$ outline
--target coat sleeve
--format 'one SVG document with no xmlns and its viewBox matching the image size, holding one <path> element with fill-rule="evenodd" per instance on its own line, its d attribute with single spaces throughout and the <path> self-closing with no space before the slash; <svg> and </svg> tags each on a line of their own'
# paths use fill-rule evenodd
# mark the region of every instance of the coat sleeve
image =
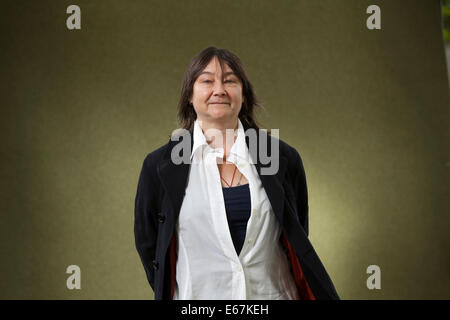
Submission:
<svg viewBox="0 0 450 320">
<path fill-rule="evenodd" d="M 294 190 L 296 199 L 297 207 L 297 211 L 299 220 L 302 226 L 305 231 L 306 235 L 309 235 L 309 217 L 308 195 L 306 179 L 305 171 L 303 166 L 303 162 L 298 152 L 295 150 L 295 167 Z"/>
<path fill-rule="evenodd" d="M 135 199 L 134 224 L 135 245 L 144 267 L 148 281 L 154 291 L 154 276 L 153 261 L 155 258 L 155 254 L 157 234 L 157 223 L 156 219 L 157 201 L 157 189 L 154 188 L 155 182 L 155 171 L 150 164 L 149 157 L 148 155 L 143 163 L 138 182 L 137 191 Z"/>
</svg>

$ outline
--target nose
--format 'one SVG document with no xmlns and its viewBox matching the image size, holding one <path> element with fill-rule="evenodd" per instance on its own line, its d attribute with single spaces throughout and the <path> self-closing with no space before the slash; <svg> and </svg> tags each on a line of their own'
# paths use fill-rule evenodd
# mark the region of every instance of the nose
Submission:
<svg viewBox="0 0 450 320">
<path fill-rule="evenodd" d="M 224 83 L 223 85 L 222 81 L 215 81 L 214 87 L 213 90 L 213 95 L 216 96 L 225 96 L 226 94 L 226 92 L 224 88 Z"/>
</svg>

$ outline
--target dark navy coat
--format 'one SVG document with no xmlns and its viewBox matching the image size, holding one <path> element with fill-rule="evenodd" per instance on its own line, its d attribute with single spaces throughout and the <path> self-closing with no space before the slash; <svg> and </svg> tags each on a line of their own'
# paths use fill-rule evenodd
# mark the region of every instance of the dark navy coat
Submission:
<svg viewBox="0 0 450 320">
<path fill-rule="evenodd" d="M 134 225 L 135 243 L 146 273 L 148 281 L 154 292 L 156 300 L 171 300 L 174 292 L 176 265 L 176 224 L 185 192 L 190 165 L 189 163 L 175 164 L 171 159 L 172 148 L 184 139 L 170 140 L 167 144 L 148 154 L 144 160 L 139 179 L 135 201 L 135 221 Z M 301 299 L 340 299 L 331 280 L 308 238 L 308 197 L 306 179 L 301 157 L 295 149 L 279 139 L 279 170 L 273 175 L 261 174 L 261 168 L 271 164 L 263 165 L 258 155 L 254 164 L 270 202 L 275 215 L 282 228 L 281 242 L 286 253 Z M 259 143 L 262 138 L 270 153 L 275 138 L 265 133 L 260 136 L 256 134 Z M 247 146 L 250 140 L 246 136 Z M 193 137 L 191 129 L 189 138 Z M 193 143 L 191 138 L 191 153 Z"/>
</svg>

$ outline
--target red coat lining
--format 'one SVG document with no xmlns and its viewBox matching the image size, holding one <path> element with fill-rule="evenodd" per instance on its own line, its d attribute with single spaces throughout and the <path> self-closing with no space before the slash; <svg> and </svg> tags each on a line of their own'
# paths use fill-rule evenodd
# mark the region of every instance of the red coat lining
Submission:
<svg viewBox="0 0 450 320">
<path fill-rule="evenodd" d="M 282 244 L 287 250 L 287 255 L 298 291 L 300 300 L 316 300 L 304 275 L 298 259 L 293 248 L 287 239 L 284 233 L 283 233 L 280 238 Z M 175 232 L 169 246 L 170 261 L 171 283 L 171 299 L 173 300 L 174 291 L 175 287 L 176 271 L 176 237 Z"/>
<path fill-rule="evenodd" d="M 298 259 L 293 248 L 287 239 L 284 232 L 281 237 L 281 241 L 283 245 L 287 250 L 288 259 L 291 265 L 291 268 L 298 291 L 300 300 L 316 300 L 316 299 L 311 290 L 303 273 Z"/>
</svg>

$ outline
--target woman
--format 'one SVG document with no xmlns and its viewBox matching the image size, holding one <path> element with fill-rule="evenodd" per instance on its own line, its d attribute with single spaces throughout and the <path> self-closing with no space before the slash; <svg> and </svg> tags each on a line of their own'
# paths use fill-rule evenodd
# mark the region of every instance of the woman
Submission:
<svg viewBox="0 0 450 320">
<path fill-rule="evenodd" d="M 193 58 L 187 69 L 182 87 L 178 116 L 184 131 L 183 135 L 173 136 L 167 144 L 147 155 L 140 174 L 135 204 L 135 237 L 137 249 L 156 299 L 339 299 L 333 284 L 308 239 L 308 206 L 306 181 L 301 158 L 294 148 L 260 130 L 255 120 L 255 109 L 259 107 L 251 84 L 239 58 L 228 50 L 208 47 Z M 271 154 L 270 165 L 276 163 L 276 171 L 267 175 L 267 151 Z"/>
</svg>

